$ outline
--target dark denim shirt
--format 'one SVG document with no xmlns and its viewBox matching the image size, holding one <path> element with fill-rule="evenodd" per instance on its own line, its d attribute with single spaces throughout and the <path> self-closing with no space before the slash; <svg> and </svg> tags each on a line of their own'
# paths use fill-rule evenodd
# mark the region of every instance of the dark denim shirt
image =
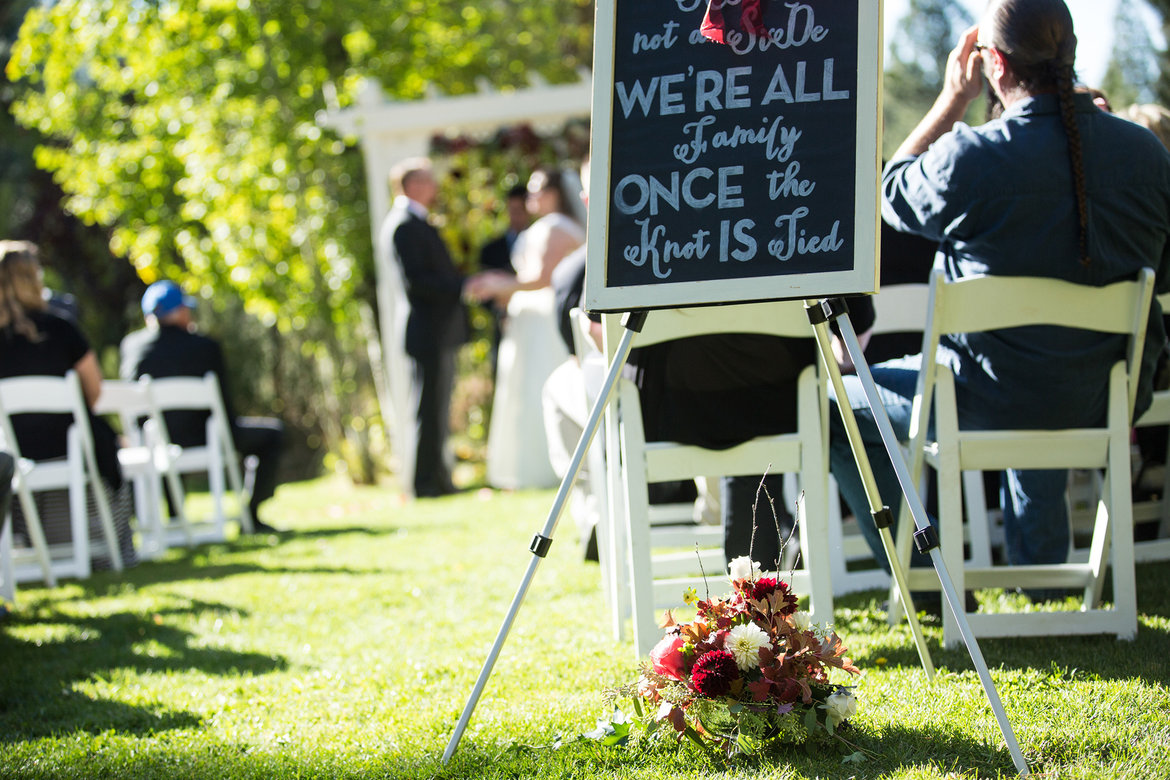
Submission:
<svg viewBox="0 0 1170 780">
<path fill-rule="evenodd" d="M 1170 288 L 1170 154 L 1154 135 L 1142 127 L 1097 109 L 1087 95 L 1076 95 L 1076 118 L 1082 139 L 1083 166 L 1088 196 L 1089 265 L 1080 263 L 1074 188 L 1066 138 L 1055 94 L 1045 94 L 1014 104 L 1001 118 L 973 128 L 960 122 L 920 156 L 891 160 L 883 174 L 883 217 L 895 228 L 940 242 L 935 264 L 951 279 L 990 274 L 1052 277 L 1096 286 L 1134 278 L 1141 267 L 1152 267 L 1156 274 L 1156 294 Z M 960 407 L 977 411 L 963 416 L 965 427 L 1006 425 L 1045 428 L 1098 424 L 1103 420 L 1110 365 L 1125 356 L 1123 338 L 1066 328 L 1031 327 L 944 337 L 940 350 L 955 372 Z M 1150 404 L 1154 363 L 1167 338 L 1156 300 L 1150 317 L 1137 400 L 1138 414 Z"/>
</svg>

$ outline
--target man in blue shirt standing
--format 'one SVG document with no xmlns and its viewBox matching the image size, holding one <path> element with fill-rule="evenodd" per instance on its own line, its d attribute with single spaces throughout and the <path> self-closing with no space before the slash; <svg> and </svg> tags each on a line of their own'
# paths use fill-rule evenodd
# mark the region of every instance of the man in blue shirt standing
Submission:
<svg viewBox="0 0 1170 780">
<path fill-rule="evenodd" d="M 1041 276 L 1098 286 L 1135 277 L 1142 266 L 1156 269 L 1158 293 L 1170 289 L 1170 154 L 1149 131 L 1095 108 L 1089 95 L 1074 94 L 1075 34 L 1064 0 L 992 0 L 978 26 L 968 29 L 948 58 L 945 86 L 930 111 L 895 153 L 883 173 L 882 215 L 894 228 L 939 242 L 935 264 L 950 280 L 979 275 Z M 960 420 L 964 428 L 1056 428 L 1097 425 L 1103 421 L 1110 365 L 1125 353 L 1122 337 L 1061 328 L 1018 328 L 1013 330 L 943 337 L 939 355 L 954 371 Z M 1007 558 L 1013 564 L 1063 563 L 1069 543 L 1064 470 L 1006 471 L 1002 485 Z M 906 439 L 920 355 L 878 365 L 872 370 L 896 433 Z M 882 497 L 896 515 L 901 493 L 857 379 L 847 376 L 849 402 L 855 407 Z M 856 517 L 869 518 L 869 506 L 842 424 L 834 410 L 831 443 L 832 469 Z M 1166 338 L 1156 300 L 1150 319 L 1136 410 L 1139 415 L 1151 401 L 1153 362 Z M 960 120 L 982 89 L 983 78 L 1002 109 L 998 117 L 976 128 Z M 884 551 L 871 520 L 861 524 L 878 562 L 886 566 Z"/>
</svg>

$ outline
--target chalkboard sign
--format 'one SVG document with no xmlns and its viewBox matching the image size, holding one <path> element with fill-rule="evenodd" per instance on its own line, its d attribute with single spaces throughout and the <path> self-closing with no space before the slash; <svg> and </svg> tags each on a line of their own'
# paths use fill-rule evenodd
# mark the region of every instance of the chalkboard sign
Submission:
<svg viewBox="0 0 1170 780">
<path fill-rule="evenodd" d="M 877 284 L 881 5 L 878 0 L 712 0 L 661 0 L 597 0 L 586 308 L 598 312 L 874 292 Z M 724 43 L 711 41 L 699 31 L 704 22 L 721 17 Z M 763 10 L 753 20 L 749 7 Z"/>
</svg>

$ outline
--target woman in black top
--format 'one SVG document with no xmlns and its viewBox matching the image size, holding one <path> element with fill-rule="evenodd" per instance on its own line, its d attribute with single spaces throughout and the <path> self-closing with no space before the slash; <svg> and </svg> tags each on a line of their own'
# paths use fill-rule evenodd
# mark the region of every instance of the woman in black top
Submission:
<svg viewBox="0 0 1170 780">
<path fill-rule="evenodd" d="M 24 376 L 63 376 L 71 369 L 78 375 L 87 407 L 92 408 L 101 391 L 101 374 L 95 354 L 84 337 L 73 323 L 51 312 L 44 298 L 37 247 L 32 243 L 20 241 L 0 241 L 0 378 Z M 129 489 L 123 485 L 118 465 L 116 436 L 105 421 L 90 414 L 90 420 L 99 467 L 109 495 L 124 565 L 136 562 L 129 525 Z M 67 454 L 67 432 L 72 419 L 66 414 L 20 414 L 12 416 L 12 426 L 23 457 L 38 461 L 64 458 Z M 70 537 L 68 499 L 65 491 L 44 491 L 35 495 L 48 543 L 55 544 L 67 542 Z M 90 495 L 90 525 L 92 533 L 100 538 L 101 533 L 93 500 Z M 13 507 L 14 529 L 22 529 L 24 525 L 22 510 L 17 502 Z M 93 560 L 96 567 L 109 562 L 99 556 Z"/>
</svg>

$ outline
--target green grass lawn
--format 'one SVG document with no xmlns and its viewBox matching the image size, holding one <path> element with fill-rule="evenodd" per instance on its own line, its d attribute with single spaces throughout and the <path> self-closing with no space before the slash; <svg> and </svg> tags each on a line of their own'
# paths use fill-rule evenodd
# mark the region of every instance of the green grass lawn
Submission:
<svg viewBox="0 0 1170 780">
<path fill-rule="evenodd" d="M 642 741 L 612 749 L 589 741 L 555 740 L 588 732 L 608 709 L 604 691 L 635 676 L 632 645 L 611 639 L 596 566 L 580 561 L 571 521 L 561 523 L 549 557 L 541 564 L 457 753 L 446 768 L 439 760 L 531 557 L 528 542 L 544 523 L 553 492 L 459 496 L 406 504 L 393 492 L 323 480 L 282 487 L 265 518 L 293 533 L 170 552 L 165 560 L 48 589 L 25 588 L 0 631 L 0 772 L 2 778 L 563 778 L 961 778 L 1013 776 L 1014 768 L 966 651 L 942 651 L 940 622 L 924 624 L 940 674 L 927 683 L 906 628 L 887 629 L 878 592 L 838 600 L 837 627 L 862 673 L 851 740 L 873 755 L 861 764 L 796 748 L 728 762 L 685 744 L 676 748 Z M 1140 632 L 1132 644 L 1105 637 L 985 640 L 980 644 L 1033 773 L 1060 778 L 1170 778 L 1170 566 L 1155 563 L 1138 569 Z"/>
</svg>

